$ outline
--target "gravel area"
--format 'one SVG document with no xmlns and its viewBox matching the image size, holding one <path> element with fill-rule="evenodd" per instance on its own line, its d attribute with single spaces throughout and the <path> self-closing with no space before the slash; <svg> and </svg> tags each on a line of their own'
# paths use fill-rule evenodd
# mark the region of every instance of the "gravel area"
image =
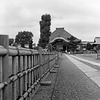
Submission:
<svg viewBox="0 0 100 100">
<path fill-rule="evenodd" d="M 60 62 L 60 67 L 57 79 L 56 84 L 54 91 L 53 96 L 51 100 L 100 100 L 100 88 L 91 80 L 82 72 L 72 63 L 64 56 L 62 56 L 61 63 Z"/>
</svg>

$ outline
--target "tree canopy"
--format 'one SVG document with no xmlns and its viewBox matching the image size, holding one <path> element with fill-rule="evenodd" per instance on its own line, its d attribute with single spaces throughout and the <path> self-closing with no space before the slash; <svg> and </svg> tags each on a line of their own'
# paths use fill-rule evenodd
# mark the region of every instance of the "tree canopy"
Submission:
<svg viewBox="0 0 100 100">
<path fill-rule="evenodd" d="M 86 49 L 88 50 L 92 50 L 93 49 L 93 45 L 89 43 L 87 43 Z"/>
<path fill-rule="evenodd" d="M 21 44 L 21 47 L 25 47 L 25 44 L 28 44 L 28 46 L 30 42 L 32 44 L 33 42 L 32 38 L 33 36 L 32 32 L 24 31 L 22 32 L 18 32 L 18 33 L 15 38 L 15 43 L 20 44 Z"/>
<path fill-rule="evenodd" d="M 76 37 L 72 36 L 69 38 L 68 37 L 69 42 L 69 46 L 68 47 L 69 51 L 72 51 L 74 54 L 75 50 L 76 52 L 77 46 L 81 41 L 76 39 Z M 77 41 L 76 42 L 76 40 L 77 40 Z"/>
<path fill-rule="evenodd" d="M 51 20 L 51 16 L 48 14 L 43 15 L 41 17 L 41 21 L 39 22 L 40 26 L 40 37 L 38 45 L 42 47 L 43 48 L 45 48 L 49 41 L 49 37 L 51 34 L 50 30 Z"/>
</svg>

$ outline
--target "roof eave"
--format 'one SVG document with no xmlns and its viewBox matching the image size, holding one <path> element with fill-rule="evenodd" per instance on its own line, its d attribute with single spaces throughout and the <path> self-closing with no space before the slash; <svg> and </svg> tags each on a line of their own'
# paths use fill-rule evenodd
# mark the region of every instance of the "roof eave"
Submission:
<svg viewBox="0 0 100 100">
<path fill-rule="evenodd" d="M 50 41 L 49 43 L 51 43 L 58 39 L 61 39 L 67 42 L 69 42 L 69 41 L 62 37 L 56 37 L 56 38 Z"/>
</svg>

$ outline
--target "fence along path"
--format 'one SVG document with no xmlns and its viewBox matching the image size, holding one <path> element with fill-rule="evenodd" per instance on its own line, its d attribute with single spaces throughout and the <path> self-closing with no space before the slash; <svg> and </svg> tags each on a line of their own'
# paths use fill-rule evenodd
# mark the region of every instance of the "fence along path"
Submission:
<svg viewBox="0 0 100 100">
<path fill-rule="evenodd" d="M 56 52 L 50 53 L 52 52 L 43 52 L 40 48 L 39 51 L 34 50 L 30 49 L 19 48 L 15 47 L 9 47 L 8 44 L 9 46 L 8 36 L 6 35 L 0 35 L 0 100 L 30 100 L 30 98 L 36 91 L 40 85 L 40 83 L 42 79 L 50 70 L 51 69 L 58 58 L 58 54 Z"/>
</svg>

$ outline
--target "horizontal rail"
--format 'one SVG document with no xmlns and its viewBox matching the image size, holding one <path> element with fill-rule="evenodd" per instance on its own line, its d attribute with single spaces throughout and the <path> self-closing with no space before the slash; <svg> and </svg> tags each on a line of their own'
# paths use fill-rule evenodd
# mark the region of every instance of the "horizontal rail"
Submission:
<svg viewBox="0 0 100 100">
<path fill-rule="evenodd" d="M 7 82 L 4 82 L 0 83 L 0 89 L 4 88 L 8 83 Z"/>
<path fill-rule="evenodd" d="M 7 52 L 7 48 L 6 50 L 3 46 L 0 45 L 0 54 L 1 56 L 7 54 L 8 50 Z"/>
<path fill-rule="evenodd" d="M 20 56 L 25 55 L 32 55 L 40 53 L 38 51 L 33 49 L 29 49 L 18 47 L 9 46 L 9 49 L 8 50 L 4 48 L 4 47 L 0 45 L 0 56 L 5 55 L 6 55 L 8 52 L 9 56 L 15 56 L 22 55 Z M 41 52 L 44 54 L 48 54 L 48 52 L 44 51 Z"/>
</svg>

